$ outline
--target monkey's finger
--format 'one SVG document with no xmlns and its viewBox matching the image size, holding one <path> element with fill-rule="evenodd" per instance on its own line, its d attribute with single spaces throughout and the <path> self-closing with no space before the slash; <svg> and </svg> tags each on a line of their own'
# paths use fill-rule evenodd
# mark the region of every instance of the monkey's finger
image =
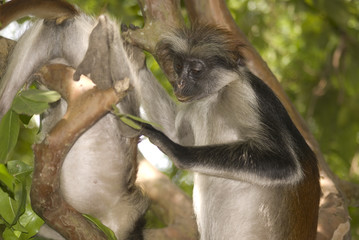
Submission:
<svg viewBox="0 0 359 240">
<path fill-rule="evenodd" d="M 126 24 L 122 23 L 121 26 L 121 32 L 127 32 L 129 28 L 128 27 Z"/>
<path fill-rule="evenodd" d="M 131 30 L 135 30 L 140 29 L 140 27 L 135 25 L 131 23 L 129 26 L 129 27 Z"/>
</svg>

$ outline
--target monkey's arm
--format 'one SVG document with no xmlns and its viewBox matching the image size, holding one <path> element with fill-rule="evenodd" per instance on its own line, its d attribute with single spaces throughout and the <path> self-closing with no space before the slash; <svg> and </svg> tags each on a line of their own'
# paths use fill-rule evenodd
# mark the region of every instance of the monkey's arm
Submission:
<svg viewBox="0 0 359 240">
<path fill-rule="evenodd" d="M 145 124 L 140 132 L 149 138 L 151 142 L 157 146 L 180 168 L 214 176 L 236 180 L 250 182 L 262 185 L 294 184 L 301 180 L 303 176 L 302 168 L 301 164 L 295 155 L 285 146 L 281 146 L 266 148 L 253 141 L 246 141 L 220 145 L 215 145 L 187 147 L 177 144 L 172 141 L 165 135 L 151 126 Z"/>
<path fill-rule="evenodd" d="M 168 93 L 165 90 L 158 82 L 154 75 L 144 67 L 139 71 L 139 75 L 138 79 L 135 79 L 134 87 L 137 92 L 140 99 L 141 106 L 142 106 L 145 112 L 147 119 L 152 122 L 159 124 L 162 128 L 165 134 L 171 138 L 174 141 L 178 142 L 178 137 L 175 130 L 175 120 L 177 112 L 177 107 L 174 101 L 170 97 Z"/>
</svg>

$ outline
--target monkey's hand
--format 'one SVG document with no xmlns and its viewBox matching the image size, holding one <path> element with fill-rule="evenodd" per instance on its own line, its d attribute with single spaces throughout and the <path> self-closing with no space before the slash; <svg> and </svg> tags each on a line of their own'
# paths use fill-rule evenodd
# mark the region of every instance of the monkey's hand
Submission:
<svg viewBox="0 0 359 240">
<path fill-rule="evenodd" d="M 193 165 L 191 161 L 186 161 L 190 153 L 190 148 L 180 145 L 174 142 L 168 137 L 166 135 L 149 124 L 145 123 L 141 123 L 142 127 L 140 131 L 140 134 L 147 137 L 151 143 L 155 145 L 164 153 L 169 157 L 178 168 L 185 169 L 190 169 Z"/>
<path fill-rule="evenodd" d="M 158 130 L 154 127 L 148 122 L 135 116 L 127 115 L 120 114 L 116 108 L 115 109 L 114 114 L 118 115 L 123 122 L 133 129 L 138 131 L 140 135 L 142 135 L 148 138 L 152 144 L 156 145 L 157 147 L 171 159 L 178 168 L 187 169 L 192 167 L 192 161 L 185 161 L 189 159 L 190 149 L 189 147 L 182 146 L 174 142 L 162 132 Z M 160 127 L 161 126 L 155 126 Z"/>
<path fill-rule="evenodd" d="M 128 28 L 126 25 L 122 25 L 121 28 L 122 32 L 122 36 L 125 41 L 133 46 L 135 46 L 148 52 L 152 54 L 155 53 L 156 44 L 160 40 L 160 36 L 162 36 L 164 32 L 161 25 L 153 23 L 154 24 L 147 24 L 142 28 L 137 27 L 131 24 L 130 24 Z"/>
<path fill-rule="evenodd" d="M 141 69 L 146 66 L 145 65 L 146 57 L 141 48 L 135 44 L 132 43 L 128 41 L 126 41 L 126 35 L 129 34 L 129 31 L 135 31 L 141 28 L 139 28 L 139 27 L 132 24 L 131 23 L 128 27 L 126 24 L 121 24 L 121 34 L 124 39 L 124 44 L 128 53 L 131 58 L 131 60 L 134 64 L 137 69 Z"/>
</svg>

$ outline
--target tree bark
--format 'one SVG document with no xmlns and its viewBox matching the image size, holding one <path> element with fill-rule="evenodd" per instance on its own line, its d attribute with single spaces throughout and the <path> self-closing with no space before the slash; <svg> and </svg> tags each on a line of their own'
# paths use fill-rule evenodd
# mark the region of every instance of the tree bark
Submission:
<svg viewBox="0 0 359 240">
<path fill-rule="evenodd" d="M 158 229 L 149 229 L 145 231 L 145 239 L 162 240 L 170 239 L 173 240 L 197 239 L 198 233 L 191 199 L 181 190 L 165 175 L 152 166 L 150 163 L 141 156 L 138 173 L 137 184 L 143 186 L 146 194 L 152 201 L 152 209 L 158 218 L 168 226 L 166 228 Z"/>
<path fill-rule="evenodd" d="M 60 188 L 60 177 L 62 164 L 68 152 L 78 137 L 111 109 L 113 104 L 115 104 L 125 96 L 125 92 L 129 87 L 129 80 L 122 82 L 114 89 L 98 90 L 92 82 L 92 81 L 84 76 L 77 82 L 73 81 L 73 75 L 75 70 L 65 66 L 57 64 L 43 67 L 39 73 L 42 78 L 42 83 L 50 89 L 58 91 L 68 104 L 68 108 L 66 114 L 55 126 L 40 144 L 36 144 L 34 148 L 35 162 L 31 192 L 31 198 L 33 210 L 46 221 L 46 223 L 67 239 L 106 239 L 105 235 L 97 228 L 88 221 L 78 212 L 67 203 L 62 196 Z"/>
<path fill-rule="evenodd" d="M 78 12 L 75 7 L 71 4 L 64 0 L 51 0 L 53 1 L 45 0 L 12 0 L 12 1 L 4 3 L 0 9 L 0 30 L 6 27 L 11 22 L 26 16 L 31 15 L 41 18 L 50 19 L 57 19 L 58 22 L 61 22 L 66 19 L 78 14 Z"/>
<path fill-rule="evenodd" d="M 12 40 L 4 38 L 0 36 L 0 80 L 5 73 L 7 65 L 7 60 L 11 53 L 14 46 L 15 46 L 16 43 L 17 42 Z"/>
</svg>

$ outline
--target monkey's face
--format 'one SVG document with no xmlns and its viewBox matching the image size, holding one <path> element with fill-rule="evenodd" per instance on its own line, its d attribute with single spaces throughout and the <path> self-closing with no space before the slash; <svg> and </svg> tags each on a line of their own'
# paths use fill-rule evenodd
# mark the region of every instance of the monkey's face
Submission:
<svg viewBox="0 0 359 240">
<path fill-rule="evenodd" d="M 174 89 L 175 94 L 179 101 L 184 102 L 189 101 L 200 98 L 203 94 L 204 81 L 201 81 L 206 78 L 207 73 L 208 69 L 204 61 L 195 58 L 191 58 L 183 59 L 180 57 L 175 57 L 173 60 L 173 68 L 176 76 L 174 80 L 170 81 Z"/>
<path fill-rule="evenodd" d="M 216 93 L 232 81 L 238 78 L 237 73 L 221 66 L 213 60 L 207 59 L 203 59 L 196 57 L 186 56 L 188 57 L 181 57 L 181 55 L 176 55 L 173 59 L 173 65 L 174 77 L 170 81 L 173 87 L 177 99 L 182 102 L 187 102 L 204 98 L 205 97 Z"/>
<path fill-rule="evenodd" d="M 210 95 L 215 94 L 232 81 L 238 79 L 239 68 L 238 61 L 241 57 L 240 49 L 243 45 L 227 31 L 214 26 L 202 25 L 197 26 L 195 25 L 190 28 L 179 29 L 165 36 L 156 46 L 156 54 L 161 66 L 166 73 L 174 89 L 175 94 L 179 101 L 186 102 L 200 99 Z"/>
</svg>

